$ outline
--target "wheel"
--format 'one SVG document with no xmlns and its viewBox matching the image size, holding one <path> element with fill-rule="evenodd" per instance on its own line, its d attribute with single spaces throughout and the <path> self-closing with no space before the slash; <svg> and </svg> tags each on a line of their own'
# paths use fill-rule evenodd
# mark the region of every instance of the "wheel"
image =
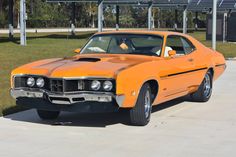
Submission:
<svg viewBox="0 0 236 157">
<path fill-rule="evenodd" d="M 51 120 L 55 119 L 59 116 L 60 112 L 61 111 L 51 111 L 37 110 L 38 116 L 43 120 Z"/>
<path fill-rule="evenodd" d="M 149 84 L 147 84 L 147 83 L 143 85 L 140 91 L 135 107 L 130 110 L 130 121 L 132 125 L 143 126 L 147 125 L 150 120 L 151 112 L 152 108 L 151 91 Z"/>
<path fill-rule="evenodd" d="M 203 81 L 196 92 L 192 94 L 191 95 L 192 100 L 198 102 L 206 102 L 210 99 L 212 92 L 212 88 L 213 80 L 212 82 L 213 77 L 212 73 L 209 71 L 208 71 L 205 76 Z"/>
</svg>

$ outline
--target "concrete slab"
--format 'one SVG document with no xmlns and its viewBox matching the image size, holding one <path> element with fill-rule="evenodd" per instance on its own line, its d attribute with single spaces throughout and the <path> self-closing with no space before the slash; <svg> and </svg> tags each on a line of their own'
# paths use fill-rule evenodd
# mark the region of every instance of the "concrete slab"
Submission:
<svg viewBox="0 0 236 157">
<path fill-rule="evenodd" d="M 86 114 L 80 115 L 67 113 L 63 113 L 57 121 L 42 122 L 37 116 L 35 110 L 29 110 L 0 118 L 0 157 L 11 157 L 15 156 L 22 157 L 31 157 L 58 156 L 56 157 L 84 156 L 88 157 L 93 156 L 107 156 L 118 157 L 122 156 L 151 157 L 185 157 L 207 157 L 211 156 L 218 157 L 236 156 L 236 66 L 236 61 L 227 61 L 228 66 L 225 73 L 219 80 L 215 82 L 213 95 L 210 101 L 206 103 L 195 103 L 182 99 L 175 100 L 155 107 L 152 116 L 150 124 L 145 127 L 135 127 L 127 125 L 128 121 L 125 117 L 125 113 L 107 114 Z"/>
</svg>

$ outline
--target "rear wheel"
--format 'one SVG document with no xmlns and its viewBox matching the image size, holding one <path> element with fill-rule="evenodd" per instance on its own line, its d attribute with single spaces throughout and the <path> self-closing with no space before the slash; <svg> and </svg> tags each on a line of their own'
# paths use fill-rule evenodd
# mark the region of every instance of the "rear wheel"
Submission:
<svg viewBox="0 0 236 157">
<path fill-rule="evenodd" d="M 199 88 L 195 93 L 191 94 L 191 97 L 193 101 L 200 102 L 206 102 L 210 99 L 212 92 L 212 84 L 213 80 L 212 82 L 213 77 L 212 73 L 209 71 L 208 71 L 205 76 L 204 79 Z"/>
<path fill-rule="evenodd" d="M 60 111 L 49 111 L 41 110 L 37 110 L 38 116 L 43 120 L 52 120 L 58 118 L 58 117 L 60 113 Z"/>
<path fill-rule="evenodd" d="M 137 102 L 136 103 L 135 107 L 130 110 L 130 118 L 131 124 L 140 126 L 144 126 L 147 125 L 150 120 L 151 113 L 152 107 L 151 90 L 149 84 L 145 83 L 147 84 L 144 84 L 140 91 Z"/>
</svg>

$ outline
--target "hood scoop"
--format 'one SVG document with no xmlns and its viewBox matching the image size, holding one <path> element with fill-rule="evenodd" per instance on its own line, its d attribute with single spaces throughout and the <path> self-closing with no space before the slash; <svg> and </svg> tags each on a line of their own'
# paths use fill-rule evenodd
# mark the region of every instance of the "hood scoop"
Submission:
<svg viewBox="0 0 236 157">
<path fill-rule="evenodd" d="M 80 58 L 74 61 L 83 62 L 97 62 L 102 60 L 98 58 Z"/>
</svg>

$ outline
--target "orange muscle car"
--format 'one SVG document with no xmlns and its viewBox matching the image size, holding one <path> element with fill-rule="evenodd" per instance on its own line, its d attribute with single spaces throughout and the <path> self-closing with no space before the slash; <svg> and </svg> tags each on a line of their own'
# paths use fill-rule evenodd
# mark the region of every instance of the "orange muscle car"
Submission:
<svg viewBox="0 0 236 157">
<path fill-rule="evenodd" d="M 82 49 L 74 50 L 78 54 L 70 58 L 59 58 L 43 60 L 24 65 L 12 71 L 11 80 L 11 95 L 15 98 L 18 105 L 22 105 L 29 108 L 36 108 L 39 116 L 43 119 L 53 119 L 58 117 L 60 111 L 85 112 L 94 112 L 117 111 L 121 108 L 129 110 L 129 116 L 132 125 L 145 125 L 149 122 L 152 106 L 186 95 L 190 95 L 193 101 L 204 102 L 208 101 L 212 92 L 212 83 L 216 79 L 223 73 L 226 67 L 225 60 L 223 55 L 206 47 L 202 44 L 192 37 L 184 34 L 173 32 L 141 31 L 114 31 L 108 32 L 98 33 L 92 36 Z"/>
</svg>

